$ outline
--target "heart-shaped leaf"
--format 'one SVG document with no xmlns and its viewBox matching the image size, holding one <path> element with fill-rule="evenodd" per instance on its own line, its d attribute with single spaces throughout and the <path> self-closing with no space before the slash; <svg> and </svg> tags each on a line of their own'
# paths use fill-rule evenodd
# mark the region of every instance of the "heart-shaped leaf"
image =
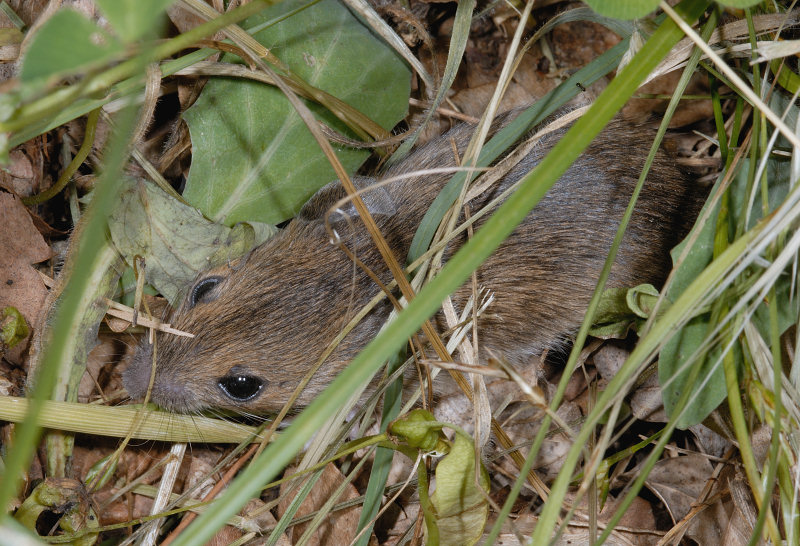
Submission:
<svg viewBox="0 0 800 546">
<path fill-rule="evenodd" d="M 192 136 L 193 160 L 183 196 L 212 219 L 228 225 L 253 220 L 268 223 L 277 223 L 291 217 L 315 191 L 335 178 L 334 172 L 305 125 L 280 91 L 272 86 L 252 81 L 216 78 L 207 83 L 198 101 L 184 114 Z M 410 72 L 398 56 L 354 17 L 345 6 L 334 0 L 324 0 L 254 34 L 255 38 L 308 83 L 343 100 L 388 130 L 405 114 L 410 86 Z M 248 20 L 242 26 L 247 28 L 277 19 L 305 4 L 307 0 L 287 0 Z M 347 171 L 354 172 L 368 156 L 369 152 L 341 147 L 336 151 Z M 338 119 L 318 105 L 310 104 L 312 111 L 326 124 L 346 134 L 350 134 Z"/>
</svg>

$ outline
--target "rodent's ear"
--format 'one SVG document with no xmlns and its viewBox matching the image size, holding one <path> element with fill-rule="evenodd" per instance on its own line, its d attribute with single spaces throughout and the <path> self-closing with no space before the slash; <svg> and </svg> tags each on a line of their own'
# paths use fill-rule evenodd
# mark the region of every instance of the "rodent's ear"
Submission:
<svg viewBox="0 0 800 546">
<path fill-rule="evenodd" d="M 393 216 L 396 212 L 395 201 L 384 187 L 370 188 L 378 182 L 370 177 L 353 177 L 352 180 L 357 190 L 365 190 L 360 195 L 370 213 L 375 217 L 386 216 Z M 322 219 L 336 203 L 348 195 L 340 181 L 336 180 L 323 187 L 304 205 L 297 217 L 307 221 Z M 330 221 L 358 216 L 356 209 L 351 201 L 347 201 L 344 205 L 340 206 L 332 216 Z"/>
</svg>

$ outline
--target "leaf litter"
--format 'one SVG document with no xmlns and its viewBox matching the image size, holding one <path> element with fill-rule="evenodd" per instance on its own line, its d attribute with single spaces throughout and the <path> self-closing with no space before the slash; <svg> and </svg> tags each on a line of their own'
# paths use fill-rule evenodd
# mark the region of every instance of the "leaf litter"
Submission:
<svg viewBox="0 0 800 546">
<path fill-rule="evenodd" d="M 609 543 L 656 544 L 669 529 L 676 529 L 699 544 L 709 544 L 723 536 L 738 544 L 752 526 L 752 501 L 740 471 L 727 465 L 715 484 L 728 443 L 707 427 L 676 438 L 645 484 L 651 495 L 641 494 L 628 509 Z M 240 253 L 258 240 L 250 228 L 226 228 L 206 222 L 193 208 L 179 205 L 174 201 L 162 202 L 132 181 L 121 198 L 130 205 L 121 208 L 110 224 L 115 243 L 130 256 L 158 246 L 162 264 L 150 278 L 162 294 L 175 301 L 188 280 L 206 266 L 208 252 L 222 240 L 231 245 L 220 251 L 224 257 Z M 19 201 L 0 192 L 0 214 L 7 228 L 0 231 L 0 254 L 14 259 L 0 262 L 0 281 L 13 280 L 0 286 L 0 307 L 11 301 L 35 327 L 47 293 L 33 265 L 47 260 L 52 254 Z M 497 48 L 510 17 L 500 9 L 493 20 L 477 33 L 466 62 L 467 74 L 458 81 L 451 103 L 467 114 L 480 115 L 502 58 Z M 554 67 L 579 66 L 617 39 L 594 24 L 571 26 L 590 37 L 588 51 L 569 38 L 569 33 L 554 34 L 548 52 L 534 46 L 521 65 L 516 81 L 539 81 L 543 89 L 552 86 L 559 76 Z M 563 422 L 578 428 L 594 395 L 626 357 L 630 339 L 605 344 L 586 356 L 583 367 L 570 380 L 569 395 L 557 413 Z M 490 387 L 501 423 L 517 445 L 526 446 L 535 433 L 542 413 L 512 382 L 498 380 Z M 611 447 L 621 451 L 630 443 L 656 433 L 666 418 L 658 413 L 660 393 L 650 374 L 633 393 L 630 421 L 647 419 L 654 425 L 633 424 Z M 611 473 L 604 503 L 597 507 L 599 523 L 604 523 L 618 506 L 627 484 L 634 478 L 641 462 L 640 453 L 632 452 Z M 401 497 L 402 508 L 389 513 L 378 525 L 375 536 L 387 544 L 399 539 L 414 523 L 418 507 L 415 496 Z M 556 474 L 570 441 L 568 432 L 553 426 L 535 468 L 547 481 Z M 324 526 L 314 532 L 312 543 L 346 543 L 355 536 L 352 515 L 358 507 L 333 512 Z M 534 493 L 526 492 L 500 536 L 504 543 L 514 543 L 518 533 L 529 535 L 537 520 Z M 302 503 L 296 516 L 311 515 L 324 504 L 331 492 L 344 483 L 341 469 L 329 463 L 311 494 Z M 518 470 L 501 454 L 488 452 L 486 458 L 493 494 L 501 501 Z M 116 477 L 131 480 L 162 455 L 159 448 L 140 447 L 130 451 L 119 466 Z M 106 523 L 145 515 L 149 509 L 143 495 L 136 494 L 128 504 L 118 500 L 99 515 Z M 552 362 L 544 362 L 525 371 L 527 383 L 540 386 L 549 398 L 558 379 L 558 354 Z M 559 543 L 589 541 L 587 514 L 592 510 L 584 497 L 577 505 L 578 514 Z M 188 467 L 201 466 L 206 473 L 219 459 L 218 449 L 196 447 L 187 459 L 179 487 L 192 481 Z M 472 422 L 458 422 L 472 411 L 465 399 L 450 401 L 445 393 L 436 414 L 443 420 L 469 428 Z M 199 241 L 210 241 L 189 267 L 181 263 L 182 277 L 176 277 L 176 245 L 197 246 Z M 78 444 L 75 463 L 99 459 L 111 450 L 107 447 Z M 95 366 L 90 380 L 82 382 L 82 396 L 90 399 L 93 386 L 110 381 L 99 376 L 103 365 Z M 176 220 L 197 230 L 177 232 L 182 241 L 168 239 L 166 226 Z M 273 512 L 280 518 L 291 499 L 288 486 L 273 494 L 281 498 Z M 354 484 L 348 484 L 342 499 L 358 499 L 365 484 L 356 479 Z M 515 84 L 509 104 L 530 101 L 525 89 Z M 297 524 L 279 540 L 289 544 L 303 533 L 303 524 Z M 29 169 L 18 155 L 16 178 L 31 178 Z M 696 121 L 708 116 L 709 112 L 698 108 L 686 115 Z M 406 478 L 410 468 L 405 460 L 392 473 Z M 440 39 L 446 38 L 447 11 L 436 35 Z M 99 360 L 111 361 L 114 351 L 106 347 Z M 149 248 L 136 246 L 146 231 Z M 98 501 L 109 494 L 113 487 L 95 493 Z M 85 464 L 75 464 L 79 476 L 88 472 Z M 138 207 L 149 210 L 145 216 L 129 211 Z M 196 462 L 204 457 L 214 461 L 204 466 Z M 146 481 L 155 482 L 158 475 L 151 475 Z M 443 116 L 440 126 L 451 123 Z M 14 362 L 11 352 L 3 356 Z M 18 185 L 3 186 L 17 191 Z"/>
</svg>

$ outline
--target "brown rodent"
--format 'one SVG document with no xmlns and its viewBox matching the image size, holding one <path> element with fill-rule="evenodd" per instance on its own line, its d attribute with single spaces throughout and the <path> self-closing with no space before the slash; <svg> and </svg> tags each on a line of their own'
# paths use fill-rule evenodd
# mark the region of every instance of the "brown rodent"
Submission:
<svg viewBox="0 0 800 546">
<path fill-rule="evenodd" d="M 262 414 L 279 410 L 323 351 L 358 310 L 380 291 L 376 284 L 334 244 L 324 226 L 325 213 L 346 193 L 338 182 L 321 189 L 282 232 L 230 266 L 219 267 L 200 275 L 170 320 L 174 327 L 196 334 L 194 338 L 159 334 L 152 400 L 166 409 L 183 412 L 215 408 Z M 476 274 L 479 285 L 491 291 L 495 300 L 477 322 L 482 357 L 493 351 L 519 367 L 544 350 L 562 344 L 579 326 L 615 233 L 653 139 L 654 129 L 617 119 L 608 126 Z M 661 152 L 652 166 L 612 272 L 608 286 L 633 286 L 645 282 L 660 283 L 669 269 L 669 250 L 686 233 L 702 202 L 701 190 L 676 167 L 674 161 Z M 404 263 L 414 233 L 428 207 L 451 174 L 409 177 L 364 194 L 364 199 L 398 260 Z M 339 345 L 314 376 L 296 403 L 306 406 L 377 332 L 388 316 L 392 306 L 384 299 Z M 387 177 L 422 169 L 455 165 L 454 146 L 462 153 L 473 127 L 464 125 L 423 146 L 386 173 Z M 345 244 L 386 283 L 392 278 L 354 210 L 350 218 L 335 225 Z M 499 182 L 468 204 L 473 213 L 526 173 L 545 155 L 564 131 L 558 131 L 546 137 Z M 152 349 L 143 341 L 124 375 L 124 384 L 132 398 L 144 397 L 150 377 Z M 463 304 L 472 292 L 466 285 L 453 296 L 456 305 Z M 358 187 L 368 186 L 369 179 L 358 179 Z M 461 238 L 448 249 L 450 253 L 463 242 Z"/>
</svg>

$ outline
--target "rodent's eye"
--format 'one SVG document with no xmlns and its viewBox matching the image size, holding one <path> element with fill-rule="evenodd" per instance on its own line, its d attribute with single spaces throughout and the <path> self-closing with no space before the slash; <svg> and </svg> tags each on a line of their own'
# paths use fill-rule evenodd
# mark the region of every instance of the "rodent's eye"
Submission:
<svg viewBox="0 0 800 546">
<path fill-rule="evenodd" d="M 218 382 L 219 386 L 227 396 L 237 402 L 244 402 L 252 399 L 258 395 L 264 385 L 264 381 L 258 377 L 246 375 L 231 375 L 221 378 Z"/>
<path fill-rule="evenodd" d="M 213 277 L 209 277 L 199 280 L 191 289 L 189 300 L 189 307 L 190 309 L 194 307 L 199 303 L 206 303 L 214 300 L 215 298 L 212 292 L 215 287 L 223 280 L 222 277 L 215 276 Z"/>
</svg>

